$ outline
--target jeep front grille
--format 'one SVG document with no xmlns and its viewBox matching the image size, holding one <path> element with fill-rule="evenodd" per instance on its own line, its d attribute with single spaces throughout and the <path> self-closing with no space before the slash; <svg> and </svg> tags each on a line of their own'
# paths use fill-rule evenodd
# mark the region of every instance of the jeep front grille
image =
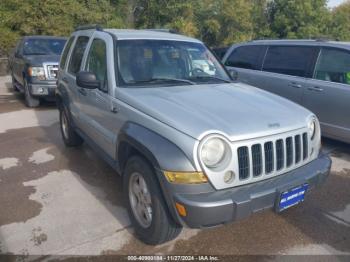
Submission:
<svg viewBox="0 0 350 262">
<path fill-rule="evenodd" d="M 268 176 L 268 175 L 288 169 L 292 169 L 296 166 L 301 164 L 302 161 L 306 161 L 308 157 L 308 136 L 306 132 L 304 133 L 277 139 L 265 142 L 253 144 L 249 146 L 241 146 L 237 148 L 239 179 L 244 180 L 264 175 Z"/>
</svg>

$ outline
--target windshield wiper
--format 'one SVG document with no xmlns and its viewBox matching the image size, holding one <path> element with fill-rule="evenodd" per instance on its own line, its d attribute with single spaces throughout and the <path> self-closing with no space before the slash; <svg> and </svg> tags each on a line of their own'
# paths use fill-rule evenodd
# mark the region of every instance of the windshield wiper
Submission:
<svg viewBox="0 0 350 262">
<path fill-rule="evenodd" d="M 186 83 L 192 85 L 193 85 L 197 84 L 189 80 L 184 79 L 170 78 L 152 78 L 147 80 L 134 81 L 131 83 L 138 83 L 136 84 L 143 83 L 147 83 L 160 82 L 164 81 L 179 82 Z"/>
<path fill-rule="evenodd" d="M 228 83 L 232 83 L 232 81 L 225 79 L 220 78 L 215 76 L 211 76 L 209 75 L 207 76 L 195 76 L 190 78 L 193 79 L 207 79 L 212 80 L 210 79 L 218 80 Z"/>
</svg>

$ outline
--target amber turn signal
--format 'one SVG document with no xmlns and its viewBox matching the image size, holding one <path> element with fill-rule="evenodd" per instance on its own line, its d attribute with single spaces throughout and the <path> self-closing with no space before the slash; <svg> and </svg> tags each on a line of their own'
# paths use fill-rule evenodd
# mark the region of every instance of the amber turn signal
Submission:
<svg viewBox="0 0 350 262">
<path fill-rule="evenodd" d="M 175 204 L 176 206 L 177 212 L 178 210 L 179 215 L 184 217 L 187 216 L 187 213 L 184 205 L 181 204 L 176 202 Z"/>
<path fill-rule="evenodd" d="M 164 174 L 168 181 L 172 183 L 183 184 L 194 184 L 207 183 L 208 181 L 207 177 L 201 172 L 178 172 L 168 171 L 164 171 Z"/>
</svg>

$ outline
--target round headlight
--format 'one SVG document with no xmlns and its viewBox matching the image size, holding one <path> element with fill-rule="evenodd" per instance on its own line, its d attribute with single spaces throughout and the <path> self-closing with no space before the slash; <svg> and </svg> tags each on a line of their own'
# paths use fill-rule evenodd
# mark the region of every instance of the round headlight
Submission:
<svg viewBox="0 0 350 262">
<path fill-rule="evenodd" d="M 201 155 L 201 159 L 206 166 L 212 168 L 217 166 L 224 159 L 226 151 L 225 143 L 222 139 L 218 138 L 212 138 L 208 140 L 203 144 L 200 154 Z"/>
<path fill-rule="evenodd" d="M 314 118 L 312 118 L 309 123 L 309 131 L 311 139 L 312 140 L 314 139 L 316 131 L 316 119 Z"/>
</svg>

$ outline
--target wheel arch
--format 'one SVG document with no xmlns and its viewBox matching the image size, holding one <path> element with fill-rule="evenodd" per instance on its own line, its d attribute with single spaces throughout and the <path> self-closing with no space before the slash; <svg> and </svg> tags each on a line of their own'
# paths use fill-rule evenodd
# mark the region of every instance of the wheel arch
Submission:
<svg viewBox="0 0 350 262">
<path fill-rule="evenodd" d="M 118 137 L 116 157 L 120 168 L 121 173 L 123 172 L 128 158 L 134 154 L 138 154 L 142 156 L 155 168 L 159 170 L 180 171 L 195 171 L 194 165 L 180 148 L 172 142 L 155 132 L 147 128 L 132 122 L 128 122 L 123 127 Z"/>
</svg>

